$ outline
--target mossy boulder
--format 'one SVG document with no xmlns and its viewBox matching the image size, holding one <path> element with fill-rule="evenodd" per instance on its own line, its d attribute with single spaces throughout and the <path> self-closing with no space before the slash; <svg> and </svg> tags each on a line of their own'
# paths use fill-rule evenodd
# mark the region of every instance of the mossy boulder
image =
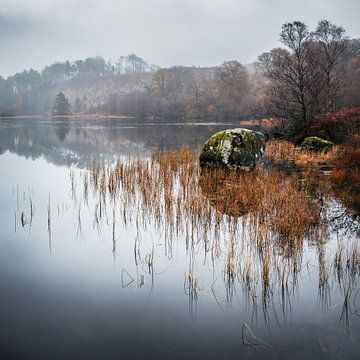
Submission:
<svg viewBox="0 0 360 360">
<path fill-rule="evenodd" d="M 305 150 L 314 151 L 326 151 L 330 149 L 333 145 L 334 144 L 330 141 L 314 136 L 311 136 L 304 139 L 301 145 L 301 148 Z"/>
<path fill-rule="evenodd" d="M 203 168 L 204 166 L 215 167 L 224 167 L 239 170 L 248 170 L 254 168 L 263 155 L 265 147 L 265 137 L 262 133 L 242 128 L 235 128 L 221 131 L 213 135 L 204 145 L 200 158 L 200 164 Z"/>
</svg>

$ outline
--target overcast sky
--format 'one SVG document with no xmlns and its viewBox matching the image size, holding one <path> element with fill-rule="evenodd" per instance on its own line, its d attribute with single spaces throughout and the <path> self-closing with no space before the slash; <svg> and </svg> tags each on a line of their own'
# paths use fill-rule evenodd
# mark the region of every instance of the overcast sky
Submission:
<svg viewBox="0 0 360 360">
<path fill-rule="evenodd" d="M 68 59 L 72 60 L 91 56 L 100 55 L 107 59 L 116 60 L 119 56 L 134 53 L 148 61 L 161 66 L 182 65 L 217 65 L 225 60 L 236 59 L 244 63 L 254 62 L 259 54 L 278 45 L 279 32 L 283 22 L 297 20 L 305 21 L 310 27 L 314 27 L 319 19 L 328 19 L 345 28 L 349 37 L 360 37 L 360 0 L 0 0 L 0 74 L 4 76 L 30 68 L 40 69 L 47 64 Z"/>
</svg>

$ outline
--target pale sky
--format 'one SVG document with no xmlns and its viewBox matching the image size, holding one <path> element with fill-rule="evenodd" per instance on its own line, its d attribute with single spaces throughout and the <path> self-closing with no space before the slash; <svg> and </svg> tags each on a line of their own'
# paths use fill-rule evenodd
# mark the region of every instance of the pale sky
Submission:
<svg viewBox="0 0 360 360">
<path fill-rule="evenodd" d="M 0 75 L 4 76 L 30 68 L 41 69 L 46 65 L 56 61 L 71 60 L 99 55 L 107 59 L 116 60 L 119 56 L 134 53 L 150 62 L 161 66 L 184 65 L 217 65 L 226 60 L 236 59 L 243 63 L 254 62 L 261 53 L 279 45 L 278 39 L 282 23 L 295 20 L 304 21 L 313 29 L 319 19 L 327 19 L 345 28 L 349 37 L 360 38 L 360 0 L 112 0 L 0 0 Z"/>
</svg>

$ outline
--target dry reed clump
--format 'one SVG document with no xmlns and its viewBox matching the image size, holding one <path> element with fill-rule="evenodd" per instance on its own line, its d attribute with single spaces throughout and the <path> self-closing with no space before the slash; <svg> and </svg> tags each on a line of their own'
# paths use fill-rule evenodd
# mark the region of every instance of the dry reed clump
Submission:
<svg viewBox="0 0 360 360">
<path fill-rule="evenodd" d="M 157 161 L 163 169 L 169 168 L 173 171 L 177 171 L 179 168 L 179 166 L 192 167 L 196 165 L 197 159 L 197 152 L 188 147 L 183 147 L 182 149 L 159 153 L 161 152 L 153 153 L 153 160 Z"/>
<path fill-rule="evenodd" d="M 284 140 L 271 140 L 267 142 L 264 157 L 265 161 L 271 162 L 271 163 L 285 166 L 294 165 L 300 170 L 312 168 L 317 169 L 322 166 L 326 165 L 331 167 L 341 152 L 341 147 L 336 145 L 327 151 L 317 152 L 312 152 L 298 148 L 291 142 Z"/>
<path fill-rule="evenodd" d="M 312 152 L 295 148 L 293 144 L 283 140 L 271 140 L 267 144 L 264 160 L 265 164 L 269 163 L 280 169 L 285 169 L 297 170 L 301 175 L 303 184 L 311 194 L 321 193 L 327 196 L 334 196 L 342 202 L 344 206 L 357 216 L 360 215 L 360 147 L 355 135 L 348 144 L 336 145 L 326 152 Z M 324 177 L 324 174 L 329 176 Z"/>
<path fill-rule="evenodd" d="M 329 166 L 333 166 L 334 162 L 338 156 L 341 150 L 339 146 L 335 145 L 327 151 L 317 152 L 319 153 L 303 150 L 298 151 L 295 157 L 295 162 L 298 166 L 303 167 L 317 167 L 325 165 Z"/>
<path fill-rule="evenodd" d="M 198 162 L 198 153 L 188 148 L 184 148 L 176 151 L 155 154 L 151 159 L 131 159 L 125 162 L 119 160 L 116 165 L 103 168 L 95 163 L 89 177 L 94 193 L 99 197 L 96 210 L 97 223 L 107 209 L 106 198 L 110 198 L 114 205 L 119 201 L 124 221 L 130 220 L 130 214 L 135 215 L 137 223 L 153 223 L 163 228 L 171 235 L 185 234 L 187 238 L 206 238 L 211 230 L 216 238 L 220 225 L 226 223 L 229 232 L 236 228 L 241 216 L 243 224 L 248 221 L 251 225 L 251 232 L 254 239 L 276 239 L 281 244 L 287 244 L 288 250 L 301 245 L 304 237 L 315 233 L 321 222 L 320 205 L 310 197 L 305 187 L 301 186 L 296 175 L 286 175 L 282 172 L 260 169 L 250 172 L 239 173 L 222 169 L 205 169 L 201 171 Z M 285 153 L 289 147 L 285 145 Z"/>
<path fill-rule="evenodd" d="M 332 187 L 337 197 L 349 208 L 358 215 L 360 214 L 360 147 L 350 146 L 346 146 L 336 159 L 335 163 L 335 167 L 330 176 Z"/>
<path fill-rule="evenodd" d="M 322 222 L 319 204 L 313 200 L 299 182 L 298 178 L 294 175 L 288 176 L 281 172 L 275 171 L 266 172 L 260 169 L 252 172 L 242 173 L 230 172 L 223 170 L 209 170 L 202 173 L 200 180 L 200 185 L 204 194 L 218 211 L 237 218 L 248 213 L 251 223 L 257 226 L 264 226 L 278 236 L 281 241 L 292 245 L 301 243 L 304 237 L 314 232 Z"/>
<path fill-rule="evenodd" d="M 182 239 L 188 256 L 194 259 L 202 250 L 213 263 L 214 269 L 222 271 L 226 292 L 226 301 L 231 302 L 239 280 L 246 292 L 249 302 L 263 301 L 265 309 L 278 289 L 284 309 L 297 283 L 297 278 L 303 265 L 302 254 L 304 239 L 316 242 L 317 250 L 322 248 L 321 236 L 326 222 L 321 199 L 314 195 L 317 179 L 316 170 L 312 168 L 291 172 L 260 166 L 254 171 L 241 173 L 222 169 L 200 169 L 197 151 L 187 148 L 174 151 L 154 154 L 150 159 L 135 158 L 119 159 L 114 165 L 102 166 L 94 163 L 92 169 L 82 177 L 84 200 L 93 194 L 95 202 L 95 226 L 109 225 L 109 217 L 112 213 L 113 252 L 116 252 L 115 221 L 136 230 L 134 249 L 135 263 L 143 265 L 151 277 L 156 273 L 156 246 L 150 251 L 142 252 L 141 247 L 149 244 L 142 241 L 142 233 L 152 229 L 162 238 L 166 255 L 171 259 L 174 239 Z M 339 252 L 332 266 L 348 270 L 349 274 L 360 273 L 360 256 L 357 250 Z M 196 276 L 196 266 L 192 263 L 185 275 L 184 289 L 189 298 L 189 304 L 196 302 L 200 288 L 200 281 Z M 289 159 L 296 156 L 296 151 L 291 143 L 274 141 L 267 149 L 267 154 L 276 160 Z M 320 262 L 325 260 L 319 254 L 319 288 L 326 288 L 329 280 L 328 266 Z"/>
<path fill-rule="evenodd" d="M 266 145 L 264 157 L 266 159 L 271 159 L 277 162 L 282 161 L 280 160 L 290 161 L 294 159 L 295 153 L 295 145 L 290 142 L 283 140 L 271 140 L 266 143 Z"/>
</svg>

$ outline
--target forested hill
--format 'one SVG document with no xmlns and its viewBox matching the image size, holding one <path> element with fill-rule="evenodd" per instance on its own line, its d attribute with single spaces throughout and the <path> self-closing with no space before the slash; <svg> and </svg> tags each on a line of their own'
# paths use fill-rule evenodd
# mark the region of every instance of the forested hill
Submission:
<svg viewBox="0 0 360 360">
<path fill-rule="evenodd" d="M 134 54 L 121 57 L 115 62 L 106 61 L 100 56 L 83 60 L 58 62 L 44 68 L 41 72 L 30 70 L 5 78 L 0 77 L 0 116 L 68 114 L 85 114 L 122 115 L 135 117 L 198 118 L 210 118 L 223 121 L 250 118 L 275 117 L 288 121 L 299 117 L 305 108 L 307 119 L 341 108 L 360 106 L 360 39 L 344 39 L 341 32 L 340 37 L 326 44 L 327 40 L 314 36 L 302 44 L 304 58 L 300 63 L 306 67 L 306 77 L 299 88 L 297 81 L 293 76 L 299 68 L 296 61 L 295 53 L 290 44 L 289 49 L 277 48 L 261 55 L 258 62 L 245 66 L 235 60 L 227 61 L 216 67 L 193 67 L 175 66 L 168 68 L 160 68 L 147 62 Z M 332 57 L 328 57 L 328 51 L 337 50 Z M 60 109 L 55 109 L 56 102 L 63 104 Z M 334 27 L 331 23 L 325 22 L 329 28 Z M 302 104 L 298 99 L 305 99 Z"/>
<path fill-rule="evenodd" d="M 69 105 L 65 112 L 71 114 L 89 114 L 122 115 L 140 117 L 148 116 L 157 117 L 214 117 L 221 113 L 223 118 L 248 117 L 254 101 L 253 81 L 256 81 L 257 72 L 252 65 L 246 67 L 236 61 L 229 61 L 218 67 L 193 67 L 175 66 L 168 68 L 160 68 L 147 62 L 132 53 L 131 55 L 123 56 L 115 63 L 105 60 L 99 56 L 82 60 L 58 62 L 46 67 L 40 72 L 33 69 L 16 74 L 5 79 L 0 77 L 0 116 L 8 116 L 53 114 L 57 95 L 60 91 L 65 95 Z"/>
<path fill-rule="evenodd" d="M 40 72 L 32 69 L 10 76 L 6 79 L 0 76 L 0 116 L 28 115 L 52 113 L 52 111 L 56 94 L 60 91 L 64 92 L 73 106 L 71 111 L 92 112 L 97 111 L 100 106 L 106 103 L 113 92 L 125 92 L 138 88 L 151 80 L 153 73 L 160 67 L 148 63 L 136 55 L 132 54 L 127 56 L 121 56 L 117 62 L 106 61 L 100 56 L 87 58 L 82 60 L 58 62 L 46 67 Z M 74 109 L 76 97 L 78 109 Z"/>
</svg>

